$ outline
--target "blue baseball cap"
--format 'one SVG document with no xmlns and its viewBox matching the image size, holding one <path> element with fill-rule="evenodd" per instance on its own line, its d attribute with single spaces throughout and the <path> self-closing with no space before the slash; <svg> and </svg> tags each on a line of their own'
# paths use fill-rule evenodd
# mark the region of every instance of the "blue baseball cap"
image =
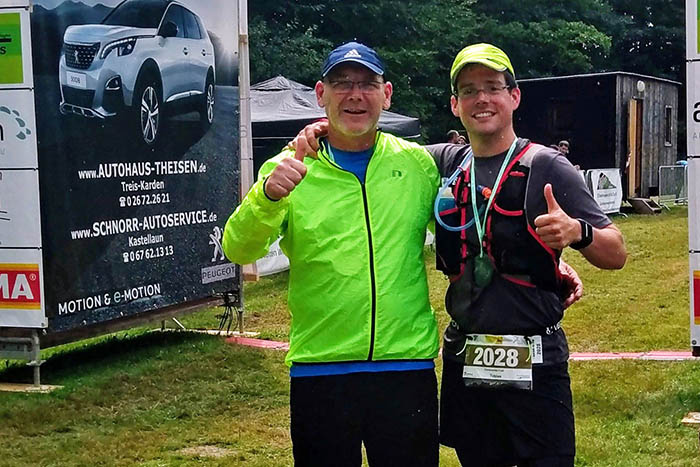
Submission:
<svg viewBox="0 0 700 467">
<path fill-rule="evenodd" d="M 356 42 L 349 42 L 339 46 L 330 52 L 323 66 L 322 75 L 325 78 L 332 68 L 339 64 L 349 62 L 354 62 L 363 65 L 378 75 L 384 75 L 384 65 L 375 50 L 363 44 Z"/>
</svg>

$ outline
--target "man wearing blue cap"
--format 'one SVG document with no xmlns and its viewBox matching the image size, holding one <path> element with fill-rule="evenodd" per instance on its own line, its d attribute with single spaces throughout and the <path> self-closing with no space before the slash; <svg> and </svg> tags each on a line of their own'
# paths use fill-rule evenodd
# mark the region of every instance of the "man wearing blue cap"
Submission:
<svg viewBox="0 0 700 467">
<path fill-rule="evenodd" d="M 285 360 L 290 367 L 291 432 L 295 466 L 361 466 L 363 443 L 371 466 L 438 466 L 437 413 L 437 386 L 433 361 L 438 351 L 437 322 L 429 302 L 423 251 L 426 227 L 432 216 L 432 202 L 439 184 L 438 168 L 429 153 L 421 147 L 377 130 L 379 114 L 391 104 L 392 84 L 384 80 L 384 65 L 374 50 L 362 44 L 354 42 L 341 45 L 329 54 L 315 88 L 318 101 L 327 113 L 329 129 L 316 159 L 297 157 L 289 149 L 263 164 L 257 181 L 227 222 L 222 246 L 230 261 L 247 264 L 265 255 L 272 243 L 281 235 L 280 246 L 290 260 L 288 303 L 291 316 L 290 349 Z"/>
</svg>

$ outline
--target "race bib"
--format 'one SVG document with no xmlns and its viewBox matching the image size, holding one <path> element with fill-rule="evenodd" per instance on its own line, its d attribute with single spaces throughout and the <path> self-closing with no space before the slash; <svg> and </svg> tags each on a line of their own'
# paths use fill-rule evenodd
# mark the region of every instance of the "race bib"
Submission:
<svg viewBox="0 0 700 467">
<path fill-rule="evenodd" d="M 474 386 L 500 388 L 511 387 L 527 390 L 532 390 L 532 376 L 533 348 L 537 349 L 534 339 L 526 336 L 469 334 L 466 341 L 465 350 L 465 362 L 463 370 L 463 378 L 465 386 Z"/>
</svg>

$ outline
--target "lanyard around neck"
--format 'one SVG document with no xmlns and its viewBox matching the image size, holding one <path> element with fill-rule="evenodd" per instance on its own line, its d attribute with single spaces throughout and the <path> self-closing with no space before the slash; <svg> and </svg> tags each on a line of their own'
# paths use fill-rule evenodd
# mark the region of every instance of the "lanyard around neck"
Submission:
<svg viewBox="0 0 700 467">
<path fill-rule="evenodd" d="M 487 220 L 490 207 L 495 197 L 502 177 L 515 149 L 517 141 L 517 137 L 516 137 L 510 147 L 501 166 L 497 177 L 493 186 L 492 194 L 488 199 L 483 220 L 480 219 L 476 199 L 475 164 L 476 158 L 473 157 L 470 172 L 470 182 L 471 200 L 479 244 L 480 250 L 480 256 L 484 256 L 483 247 L 483 239 Z"/>
</svg>

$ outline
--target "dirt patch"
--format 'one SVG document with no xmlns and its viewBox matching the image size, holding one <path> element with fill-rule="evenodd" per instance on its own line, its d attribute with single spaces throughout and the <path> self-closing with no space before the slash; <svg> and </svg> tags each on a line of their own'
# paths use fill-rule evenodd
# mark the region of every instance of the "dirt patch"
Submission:
<svg viewBox="0 0 700 467">
<path fill-rule="evenodd" d="M 178 451 L 182 455 L 194 457 L 215 458 L 222 458 L 236 454 L 233 450 L 212 445 L 204 445 L 202 446 L 195 446 L 182 449 Z"/>
</svg>

